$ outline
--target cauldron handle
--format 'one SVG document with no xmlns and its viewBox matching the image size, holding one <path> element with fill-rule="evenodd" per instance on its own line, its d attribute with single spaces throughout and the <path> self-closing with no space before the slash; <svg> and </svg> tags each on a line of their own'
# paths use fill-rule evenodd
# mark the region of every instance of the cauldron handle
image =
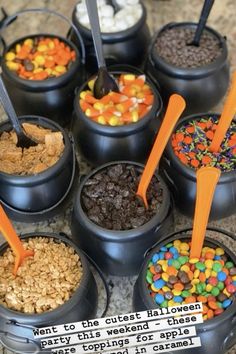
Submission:
<svg viewBox="0 0 236 354">
<path fill-rule="evenodd" d="M 95 269 L 99 275 L 103 283 L 105 290 L 106 296 L 106 300 L 105 307 L 100 317 L 105 317 L 107 311 L 110 303 L 110 293 L 108 284 L 102 271 L 95 261 L 83 250 L 81 248 L 80 250 L 86 257 L 91 264 Z"/>
<path fill-rule="evenodd" d="M 81 61 L 84 66 L 85 62 L 85 49 L 84 45 L 83 40 L 79 31 L 72 21 L 65 16 L 55 11 L 47 9 L 48 8 L 33 8 L 31 9 L 27 9 L 19 11 L 10 16 L 6 17 L 6 18 L 2 23 L 0 30 L 1 31 L 5 28 L 12 22 L 17 19 L 18 16 L 27 13 L 34 12 L 45 13 L 45 12 L 56 16 L 60 18 L 69 24 L 73 29 L 80 43 L 81 57 Z"/>
<path fill-rule="evenodd" d="M 11 351 L 19 350 L 19 346 L 23 344 L 25 351 L 25 345 L 28 344 L 35 346 L 35 350 L 31 349 L 31 353 L 38 353 L 41 349 L 39 342 L 33 340 L 25 337 L 17 336 L 17 335 L 10 332 L 2 331 L 0 329 L 0 343 L 6 348 Z M 19 326 L 24 327 L 31 330 L 36 329 L 36 327 L 26 325 L 18 324 L 18 323 L 14 321 L 10 321 L 6 324 L 8 324 L 11 326 Z M 13 348 L 9 343 L 9 341 L 14 343 L 18 346 Z"/>
<path fill-rule="evenodd" d="M 234 316 L 231 322 L 233 327 L 233 328 L 228 335 L 224 341 L 223 346 L 224 352 L 228 351 L 228 350 L 236 344 L 236 316 Z"/>
</svg>

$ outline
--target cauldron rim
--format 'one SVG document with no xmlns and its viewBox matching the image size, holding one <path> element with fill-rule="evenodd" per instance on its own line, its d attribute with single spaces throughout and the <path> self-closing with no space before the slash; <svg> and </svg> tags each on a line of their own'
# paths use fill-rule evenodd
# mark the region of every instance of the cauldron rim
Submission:
<svg viewBox="0 0 236 354">
<path fill-rule="evenodd" d="M 195 182 L 196 182 L 196 171 L 192 168 L 182 163 L 179 159 L 174 153 L 171 143 L 171 138 L 170 138 L 166 147 L 167 159 L 170 157 L 173 162 L 175 168 L 179 171 L 185 176 Z M 212 116 L 220 118 L 220 113 L 208 112 L 204 112 L 202 113 L 198 113 L 192 114 L 182 118 L 177 124 L 173 133 L 172 134 L 180 127 L 185 123 L 188 121 L 200 119 L 201 117 L 205 117 L 208 118 Z M 218 184 L 218 185 L 226 183 L 228 183 L 231 181 L 236 179 L 236 170 L 231 170 L 233 171 L 228 171 L 226 172 L 222 171 L 221 174 Z"/>
<path fill-rule="evenodd" d="M 179 230 L 176 232 L 174 232 L 174 237 L 172 233 L 157 243 L 151 250 L 151 252 L 147 252 L 139 274 L 137 278 L 141 277 L 141 282 L 142 290 L 144 290 L 145 299 L 147 300 L 148 305 L 150 305 L 150 309 L 158 308 L 158 306 L 152 307 L 156 304 L 148 293 L 146 285 L 145 287 L 147 265 L 150 260 L 152 255 L 162 246 L 176 239 L 189 239 L 192 235 L 184 235 L 183 232 L 189 233 L 189 230 Z M 200 331 L 209 330 L 219 325 L 222 320 L 226 320 L 232 316 L 233 310 L 236 314 L 236 295 L 235 295 L 232 303 L 224 312 L 219 315 L 205 321 L 202 323 L 196 325 Z M 231 260 L 236 261 L 236 257 L 230 249 L 224 245 L 219 241 L 207 236 L 206 235 L 205 240 L 209 244 L 213 244 L 222 248 L 223 248 L 227 255 L 229 255 Z M 210 229 L 205 231 L 215 231 Z"/>
<path fill-rule="evenodd" d="M 208 76 L 217 69 L 224 65 L 227 59 L 228 55 L 228 51 L 226 41 L 224 37 L 221 34 L 211 27 L 205 25 L 205 30 L 210 33 L 219 40 L 220 47 L 222 48 L 222 53 L 212 62 L 208 64 L 201 66 L 193 68 L 184 68 L 179 66 L 175 66 L 161 58 L 155 48 L 155 44 L 158 36 L 168 28 L 177 27 L 192 27 L 196 28 L 198 24 L 193 22 L 170 22 L 159 29 L 154 35 L 151 42 L 149 56 L 151 57 L 151 61 L 155 64 L 158 64 L 158 68 L 166 73 L 171 76 L 186 79 L 200 78 L 201 77 Z"/>
<path fill-rule="evenodd" d="M 50 316 L 50 322 L 54 321 L 60 315 L 63 310 L 67 312 L 73 307 L 75 303 L 79 301 L 83 294 L 82 292 L 86 289 L 86 284 L 88 276 L 88 269 L 86 257 L 76 244 L 71 240 L 63 235 L 59 233 L 43 232 L 32 232 L 23 234 L 19 236 L 22 239 L 26 239 L 32 237 L 46 237 L 53 238 L 70 246 L 74 249 L 79 256 L 82 265 L 82 269 L 83 273 L 80 281 L 79 286 L 74 292 L 70 298 L 61 305 L 54 309 L 50 311 L 46 311 L 40 314 L 29 314 L 13 310 L 7 308 L 0 304 L 0 315 L 7 319 L 11 315 L 15 319 L 21 324 L 27 325 L 27 323 L 30 324 L 34 321 L 37 321 L 37 326 L 44 322 L 48 322 L 48 316 Z M 0 251 L 1 255 L 5 249 L 9 247 L 8 243 L 6 242 L 0 246 Z"/>
<path fill-rule="evenodd" d="M 101 32 L 101 37 L 105 44 L 117 42 L 122 41 L 129 38 L 130 37 L 134 36 L 138 29 L 145 24 L 147 16 L 147 12 L 146 8 L 142 2 L 140 2 L 140 4 L 142 8 L 142 13 L 140 19 L 132 26 L 124 30 L 113 32 Z M 75 6 L 72 13 L 72 20 L 75 26 L 81 30 L 85 36 L 87 38 L 92 40 L 92 37 L 91 30 L 81 24 L 77 18 L 76 13 L 76 6 Z"/>
<path fill-rule="evenodd" d="M 88 83 L 95 76 L 93 75 L 84 83 L 79 87 L 76 93 L 74 100 L 74 107 L 77 117 L 79 116 L 83 121 L 87 125 L 96 132 L 101 132 L 102 134 L 114 136 L 121 136 L 128 135 L 133 132 L 137 132 L 137 131 L 142 129 L 150 120 L 159 116 L 163 108 L 163 103 L 159 92 L 147 75 L 146 77 L 146 81 L 151 88 L 154 95 L 154 101 L 150 110 L 146 114 L 143 118 L 136 122 L 128 124 L 121 126 L 117 126 L 103 125 L 96 122 L 91 119 L 85 115 L 80 106 L 79 101 L 79 96 L 81 92 L 86 88 Z M 114 75 L 124 73 L 131 73 L 116 69 L 115 71 L 111 70 L 110 72 Z"/>
<path fill-rule="evenodd" d="M 78 74 L 78 68 L 81 64 L 81 56 L 77 47 L 73 42 L 66 38 L 62 36 L 48 33 L 42 33 L 38 34 L 34 34 L 22 37 L 14 41 L 7 46 L 4 50 L 3 57 L 4 58 L 7 52 L 13 48 L 17 44 L 25 40 L 25 39 L 29 39 L 37 37 L 43 37 L 58 38 L 72 48 L 76 53 L 76 59 L 72 63 L 70 67 L 67 72 L 57 77 L 49 78 L 45 80 L 30 80 L 21 78 L 13 72 L 7 68 L 5 59 L 3 59 L 2 62 L 3 77 L 5 76 L 10 79 L 14 81 L 17 86 L 23 87 L 27 90 L 41 91 L 41 90 L 45 91 L 49 89 L 54 89 L 52 88 L 63 86 L 68 80 L 72 76 Z"/>
<path fill-rule="evenodd" d="M 85 176 L 81 182 L 77 193 L 75 197 L 74 205 L 74 209 L 75 219 L 77 213 L 82 216 L 82 221 L 88 229 L 92 230 L 94 233 L 99 235 L 99 239 L 103 239 L 105 241 L 109 241 L 121 243 L 125 242 L 129 242 L 133 239 L 139 238 L 144 232 L 151 228 L 156 226 L 158 228 L 170 209 L 171 201 L 170 195 L 167 187 L 162 177 L 156 172 L 155 174 L 160 182 L 163 190 L 163 201 L 159 210 L 148 222 L 140 226 L 140 227 L 127 230 L 110 230 L 102 227 L 96 224 L 89 219 L 87 215 L 84 211 L 81 204 L 81 197 L 83 188 L 86 181 L 94 175 L 105 168 L 115 165 L 120 164 L 136 165 L 139 168 L 144 168 L 144 164 L 138 163 L 138 162 L 122 160 L 123 161 L 115 161 L 109 162 L 98 167 L 92 170 L 89 174 Z"/>
</svg>

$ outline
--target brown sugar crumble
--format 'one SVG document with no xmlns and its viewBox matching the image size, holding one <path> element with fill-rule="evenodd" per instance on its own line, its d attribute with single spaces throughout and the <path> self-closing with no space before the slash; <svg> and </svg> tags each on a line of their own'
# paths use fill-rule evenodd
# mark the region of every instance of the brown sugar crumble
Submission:
<svg viewBox="0 0 236 354">
<path fill-rule="evenodd" d="M 30 137 L 35 138 L 38 143 L 38 145 L 25 149 L 16 146 L 17 142 L 17 138 L 16 134 L 13 130 L 9 132 L 3 132 L 0 137 L 0 171 L 6 173 L 16 175 L 31 175 L 39 173 L 47 169 L 52 166 L 58 161 L 64 150 L 63 136 L 61 132 L 55 132 L 37 125 L 28 123 L 22 123 L 23 126 L 26 132 Z"/>
<path fill-rule="evenodd" d="M 22 241 L 25 249 L 32 249 L 36 252 L 33 257 L 27 257 L 18 269 L 16 276 L 13 275 L 13 270 L 15 258 L 12 251 L 9 247 L 0 258 L 0 304 L 7 308 L 25 313 L 42 313 L 46 311 L 50 311 L 54 309 L 68 301 L 80 284 L 83 272 L 79 256 L 72 247 L 48 237 L 35 237 Z"/>
</svg>

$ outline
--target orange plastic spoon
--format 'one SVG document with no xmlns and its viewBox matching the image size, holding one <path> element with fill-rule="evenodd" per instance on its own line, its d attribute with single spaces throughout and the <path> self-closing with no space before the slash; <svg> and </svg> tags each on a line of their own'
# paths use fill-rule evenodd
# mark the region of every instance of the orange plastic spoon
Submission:
<svg viewBox="0 0 236 354">
<path fill-rule="evenodd" d="M 24 258 L 35 255 L 33 250 L 26 250 L 24 249 L 20 239 L 16 233 L 2 206 L 0 204 L 0 230 L 12 249 L 16 256 L 13 274 L 16 275 L 18 268 L 22 263 L 24 259 Z"/>
<path fill-rule="evenodd" d="M 221 173 L 220 169 L 213 167 L 202 167 L 196 172 L 197 183 L 196 200 L 193 227 L 191 246 L 190 253 L 190 258 L 200 258 L 201 253 L 205 235 L 207 225 L 211 207 L 213 197 L 215 189 Z"/>
<path fill-rule="evenodd" d="M 218 151 L 227 131 L 236 112 L 236 72 L 234 72 L 230 89 L 228 95 L 224 104 L 223 110 L 212 141 L 209 147 L 209 150 L 213 152 L 217 152 Z"/>
<path fill-rule="evenodd" d="M 177 94 L 170 95 L 170 97 L 165 115 L 159 131 L 156 138 L 150 154 L 143 172 L 139 183 L 137 192 L 136 194 L 142 198 L 147 209 L 148 205 L 146 197 L 146 192 L 152 177 L 156 169 L 166 145 L 175 126 L 177 121 L 181 115 L 184 110 L 186 105 L 185 101 L 183 97 Z"/>
</svg>

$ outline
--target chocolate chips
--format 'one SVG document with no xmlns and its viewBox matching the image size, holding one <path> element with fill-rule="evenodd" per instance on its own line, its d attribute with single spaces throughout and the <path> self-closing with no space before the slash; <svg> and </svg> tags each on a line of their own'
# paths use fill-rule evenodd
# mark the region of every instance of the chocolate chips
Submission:
<svg viewBox="0 0 236 354">
<path fill-rule="evenodd" d="M 157 177 L 153 177 L 147 192 L 147 197 L 149 208 L 146 209 L 141 198 L 137 197 L 136 193 L 142 170 L 133 165 L 125 164 L 117 164 L 106 168 L 94 175 L 86 182 L 82 192 L 82 206 L 89 219 L 100 226 L 107 229 L 114 230 L 127 230 L 136 228 L 148 222 L 158 211 L 163 199 L 163 191 Z"/>
<path fill-rule="evenodd" d="M 194 37 L 195 28 L 179 27 L 180 26 L 167 29 L 160 34 L 157 38 L 156 45 L 157 54 L 167 62 L 173 65 L 178 67 L 189 68 L 194 68 L 206 65 L 211 63 L 215 61 L 218 56 L 222 53 L 222 49 L 220 46 L 219 40 L 210 33 L 206 31 L 203 32 L 200 42 L 199 46 L 189 45 L 192 41 Z"/>
</svg>

